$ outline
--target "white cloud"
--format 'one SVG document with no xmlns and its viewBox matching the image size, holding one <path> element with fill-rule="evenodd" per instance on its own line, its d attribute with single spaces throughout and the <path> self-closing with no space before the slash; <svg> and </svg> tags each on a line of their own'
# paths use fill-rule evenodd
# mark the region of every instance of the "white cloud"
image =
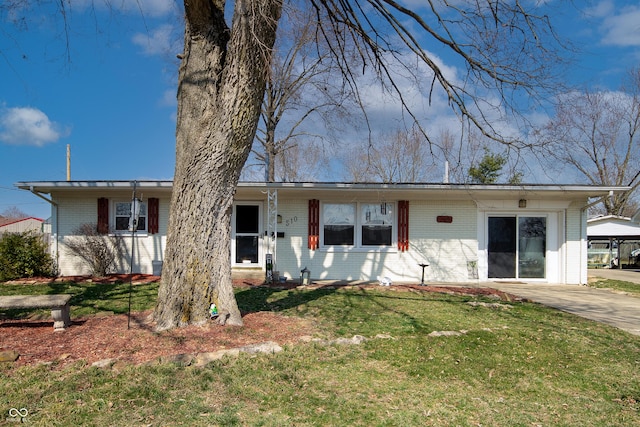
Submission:
<svg viewBox="0 0 640 427">
<path fill-rule="evenodd" d="M 623 8 L 617 9 L 618 14 L 612 14 L 604 18 L 601 29 L 605 32 L 602 43 L 606 45 L 625 46 L 640 46 L 640 7 L 636 6 L 629 6 Z M 609 12 L 613 13 L 614 9 Z"/>
<path fill-rule="evenodd" d="M 178 53 L 177 42 L 177 37 L 174 31 L 174 27 L 169 24 L 165 24 L 148 33 L 137 33 L 133 36 L 132 41 L 134 44 L 140 46 L 146 55 L 162 55 L 173 51 Z"/>
<path fill-rule="evenodd" d="M 28 107 L 17 107 L 13 108 L 0 108 L 0 141 L 8 144 L 40 146 L 58 141 L 62 137 L 69 133 L 61 129 L 57 123 L 51 121 L 46 114 L 37 109 Z"/>
<path fill-rule="evenodd" d="M 602 18 L 606 17 L 611 14 L 615 11 L 615 6 L 612 0 L 605 0 L 585 9 L 585 13 L 589 16 L 597 17 Z"/>
</svg>

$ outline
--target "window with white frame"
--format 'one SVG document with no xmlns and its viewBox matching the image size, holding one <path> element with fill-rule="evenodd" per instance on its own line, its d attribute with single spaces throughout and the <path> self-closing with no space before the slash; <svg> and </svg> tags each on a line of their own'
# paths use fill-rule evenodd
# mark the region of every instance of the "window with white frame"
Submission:
<svg viewBox="0 0 640 427">
<path fill-rule="evenodd" d="M 322 208 L 322 242 L 325 247 L 337 246 L 348 247 L 390 247 L 394 239 L 394 207 L 393 203 L 323 203 Z"/>
<path fill-rule="evenodd" d="M 327 203 L 323 205 L 323 232 L 325 246 L 353 246 L 355 234 L 356 204 L 347 204 Z"/>
<path fill-rule="evenodd" d="M 118 232 L 122 232 L 129 231 L 129 224 L 131 216 L 131 201 L 125 201 L 123 202 L 115 202 L 114 207 L 115 217 L 114 221 L 115 225 L 115 230 Z M 141 204 L 138 222 L 137 231 L 147 231 L 147 204 L 143 201 Z"/>
<path fill-rule="evenodd" d="M 360 204 L 361 242 L 362 246 L 391 246 L 392 242 L 393 208 L 391 203 Z"/>
</svg>

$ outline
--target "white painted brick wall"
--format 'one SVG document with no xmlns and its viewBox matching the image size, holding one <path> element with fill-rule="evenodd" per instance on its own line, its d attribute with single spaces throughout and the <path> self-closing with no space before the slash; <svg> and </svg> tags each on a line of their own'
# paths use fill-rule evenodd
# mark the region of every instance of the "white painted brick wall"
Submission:
<svg viewBox="0 0 640 427">
<path fill-rule="evenodd" d="M 477 261 L 477 225 L 475 205 L 470 201 L 452 201 L 410 202 L 409 225 L 409 250 L 403 253 L 398 251 L 396 244 L 387 251 L 345 250 L 332 251 L 320 248 L 314 251 L 309 250 L 307 244 L 308 220 L 308 201 L 303 200 L 279 202 L 279 212 L 284 222 L 278 226 L 278 231 L 285 231 L 285 238 L 278 239 L 277 256 L 277 268 L 281 274 L 290 278 L 298 278 L 302 268 L 307 267 L 311 270 L 311 276 L 316 279 L 375 280 L 379 277 L 387 277 L 396 282 L 420 282 L 422 269 L 418 264 L 425 262 L 431 266 L 425 269 L 425 281 L 444 281 L 453 282 L 468 281 L 467 261 Z M 448 215 L 453 217 L 453 222 L 449 224 L 437 223 L 435 218 L 440 215 Z"/>
<path fill-rule="evenodd" d="M 416 202 L 410 200 L 409 229 L 409 251 L 399 252 L 396 244 L 384 251 L 358 249 L 332 251 L 325 249 L 310 251 L 307 245 L 308 221 L 308 200 L 292 200 L 281 198 L 279 202 L 279 214 L 282 218 L 282 223 L 278 224 L 278 232 L 285 232 L 285 237 L 277 239 L 277 268 L 281 275 L 297 280 L 303 267 L 310 268 L 313 279 L 375 280 L 379 277 L 388 277 L 395 282 L 419 283 L 422 270 L 419 264 L 424 262 L 431 265 L 425 269 L 425 282 L 469 282 L 474 280 L 469 276 L 468 263 L 478 261 L 478 229 L 479 223 L 475 202 L 438 200 Z M 154 272 L 154 264 L 162 261 L 166 243 L 169 209 L 169 194 L 159 195 L 160 203 L 159 233 L 155 235 L 137 234 L 134 261 L 134 272 L 149 273 Z M 69 238 L 80 224 L 97 222 L 97 199 L 101 194 L 91 194 L 80 197 L 57 197 L 59 222 L 58 234 Z M 567 237 L 568 242 L 564 244 L 564 275 L 569 283 L 579 283 L 581 275 L 581 257 L 584 252 L 581 247 L 581 203 L 575 201 L 566 212 L 566 229 L 561 238 Z M 59 266 L 61 275 L 86 274 L 90 273 L 82 260 L 68 253 L 62 238 L 59 242 Z M 119 266 L 119 272 L 128 273 L 131 248 L 131 237 L 127 236 L 124 241 L 126 254 Z M 454 219 L 450 224 L 436 222 L 437 216 L 450 216 Z M 127 200 L 132 195 L 123 192 L 114 198 L 120 200 Z M 263 218 L 265 228 L 267 215 L 265 211 Z M 157 197 L 146 193 L 143 198 Z"/>
<path fill-rule="evenodd" d="M 78 238 L 75 232 L 80 225 L 88 223 L 97 224 L 97 200 L 99 196 L 94 197 L 75 198 L 67 197 L 59 197 L 54 200 L 58 203 L 59 229 L 59 235 L 64 237 L 59 240 L 58 250 L 59 250 L 58 266 L 60 275 L 72 275 L 89 274 L 90 270 L 85 261 L 70 252 L 64 243 L 69 239 Z M 162 262 L 166 244 L 166 235 L 168 223 L 169 207 L 169 197 L 159 197 L 159 234 L 135 233 L 134 273 L 152 274 L 154 270 L 154 262 Z M 122 235 L 124 250 L 124 256 L 118 261 L 117 273 L 129 273 L 130 269 L 132 239 L 130 234 L 126 233 Z M 132 196 L 128 193 L 114 199 L 120 200 L 126 200 Z M 113 205 L 110 204 L 110 216 L 113 216 Z M 53 244 L 51 250 L 55 250 Z"/>
</svg>

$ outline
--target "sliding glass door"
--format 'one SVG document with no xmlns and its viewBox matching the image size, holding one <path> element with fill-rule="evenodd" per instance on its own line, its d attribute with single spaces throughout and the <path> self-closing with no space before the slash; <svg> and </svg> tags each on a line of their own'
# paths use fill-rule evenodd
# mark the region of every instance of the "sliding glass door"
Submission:
<svg viewBox="0 0 640 427">
<path fill-rule="evenodd" d="M 518 217 L 518 278 L 545 278 L 546 250 L 546 217 Z"/>
<path fill-rule="evenodd" d="M 540 279 L 545 278 L 547 226 L 546 217 L 524 216 L 489 216 L 488 221 L 488 278 L 527 278 Z"/>
</svg>

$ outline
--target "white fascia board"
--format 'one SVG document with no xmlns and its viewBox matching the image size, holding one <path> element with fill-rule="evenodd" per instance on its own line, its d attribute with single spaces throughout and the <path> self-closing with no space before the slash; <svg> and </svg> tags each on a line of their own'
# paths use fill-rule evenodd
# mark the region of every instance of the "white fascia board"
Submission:
<svg viewBox="0 0 640 427">
<path fill-rule="evenodd" d="M 381 199 L 407 199 L 411 200 L 432 199 L 512 200 L 522 198 L 528 199 L 585 200 L 591 198 L 607 196 L 611 191 L 615 193 L 629 190 L 627 187 L 578 185 L 540 185 L 534 184 L 512 185 L 499 184 L 489 185 L 467 184 L 390 184 L 368 183 L 257 183 L 241 182 L 238 186 L 238 192 L 245 195 L 257 190 L 280 190 L 279 197 L 287 198 L 308 197 L 324 198 L 331 197 L 350 197 L 357 194 L 364 197 L 367 193 Z"/>
<path fill-rule="evenodd" d="M 46 181 L 18 182 L 13 185 L 20 189 L 48 194 L 53 191 L 62 190 L 94 190 L 109 189 L 132 190 L 135 182 L 136 188 L 141 189 L 154 189 L 171 191 L 174 183 L 170 180 L 139 180 L 121 181 Z"/>
<path fill-rule="evenodd" d="M 312 183 L 306 182 L 292 183 L 240 182 L 237 187 L 239 196 L 271 190 L 281 190 L 279 197 L 326 197 L 331 195 L 370 194 L 378 198 L 417 199 L 449 198 L 454 199 L 512 199 L 516 198 L 545 199 L 552 198 L 561 199 L 567 197 L 574 199 L 601 197 L 612 191 L 616 193 L 629 190 L 629 187 L 576 185 L 550 185 L 526 184 L 518 185 L 496 184 L 489 185 L 473 184 L 441 184 L 437 183 L 403 184 L 357 183 Z M 132 189 L 135 183 L 137 188 L 171 191 L 173 184 L 173 180 L 112 180 L 108 181 L 47 181 L 19 182 L 15 184 L 16 188 L 44 193 L 60 190 L 92 190 L 115 189 L 123 190 Z"/>
</svg>

